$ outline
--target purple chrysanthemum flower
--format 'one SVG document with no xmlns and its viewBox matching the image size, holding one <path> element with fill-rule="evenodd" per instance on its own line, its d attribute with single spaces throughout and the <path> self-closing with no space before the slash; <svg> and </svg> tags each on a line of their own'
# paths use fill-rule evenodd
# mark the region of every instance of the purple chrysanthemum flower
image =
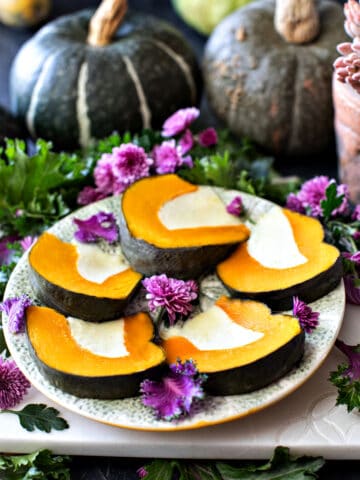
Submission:
<svg viewBox="0 0 360 480">
<path fill-rule="evenodd" d="M 360 221 L 360 204 L 359 204 L 357 205 L 356 205 L 352 214 L 352 219 L 356 221 Z"/>
<path fill-rule="evenodd" d="M 83 220 L 76 218 L 72 221 L 77 225 L 78 229 L 74 234 L 74 236 L 79 242 L 87 243 L 96 242 L 100 237 L 111 243 L 115 242 L 118 238 L 118 232 L 114 215 L 110 213 L 102 211 L 92 216 L 87 219 Z"/>
<path fill-rule="evenodd" d="M 192 280 L 187 281 L 169 278 L 164 274 L 156 276 L 156 275 L 149 278 L 145 278 L 142 283 L 147 291 L 146 298 L 151 312 L 159 308 L 165 308 L 169 318 L 170 326 L 175 323 L 177 315 L 184 317 L 191 313 L 193 309 L 192 302 L 197 298 L 198 292 L 198 287 L 196 282 Z"/>
<path fill-rule="evenodd" d="M 0 409 L 2 410 L 11 409 L 19 403 L 27 392 L 30 387 L 30 383 L 19 369 L 13 360 L 0 358 Z"/>
<path fill-rule="evenodd" d="M 87 205 L 94 202 L 102 199 L 106 197 L 107 195 L 98 189 L 90 186 L 87 186 L 83 188 L 78 195 L 77 199 L 77 203 L 80 205 Z"/>
<path fill-rule="evenodd" d="M 158 174 L 174 173 L 182 164 L 182 151 L 180 146 L 176 146 L 175 140 L 164 141 L 161 145 L 156 145 L 153 150 L 153 155 L 156 172 Z"/>
<path fill-rule="evenodd" d="M 128 144 L 123 144 L 119 147 L 114 147 L 111 154 L 103 154 L 98 162 L 94 172 L 95 181 L 98 191 L 107 195 L 111 193 L 116 194 L 121 193 L 131 184 L 137 180 L 144 177 L 149 176 L 151 166 L 153 162 L 147 155 L 142 147 L 130 143 Z"/>
<path fill-rule="evenodd" d="M 178 110 L 178 111 L 173 114 L 164 122 L 163 126 L 162 135 L 165 137 L 171 137 L 181 133 L 188 128 L 193 121 L 198 118 L 200 112 L 196 107 L 191 107 Z"/>
<path fill-rule="evenodd" d="M 347 369 L 341 374 L 348 377 L 353 381 L 356 381 L 360 379 L 360 353 L 357 347 L 348 345 L 341 340 L 337 339 L 335 343 L 336 347 L 341 351 L 348 357 L 349 365 Z"/>
<path fill-rule="evenodd" d="M 343 276 L 346 295 L 346 301 L 349 303 L 356 305 L 360 305 L 360 287 L 355 285 L 355 279 L 354 275 L 350 274 Z"/>
<path fill-rule="evenodd" d="M 304 302 L 300 300 L 296 295 L 293 299 L 293 314 L 299 321 L 301 328 L 307 333 L 311 333 L 318 325 L 320 312 L 315 312 Z"/>
<path fill-rule="evenodd" d="M 137 471 L 138 477 L 141 479 L 145 478 L 148 474 L 148 473 L 145 467 L 140 467 Z"/>
<path fill-rule="evenodd" d="M 31 248 L 33 244 L 37 241 L 37 237 L 30 236 L 26 236 L 19 242 L 24 251 L 26 251 Z"/>
<path fill-rule="evenodd" d="M 218 142 L 218 136 L 216 131 L 213 127 L 209 127 L 198 134 L 198 140 L 199 144 L 203 147 L 210 147 L 216 145 Z"/>
<path fill-rule="evenodd" d="M 353 235 L 354 240 L 356 241 L 360 239 L 360 231 L 355 231 Z"/>
<path fill-rule="evenodd" d="M 202 399 L 204 396 L 202 385 L 207 376 L 199 374 L 192 360 L 186 360 L 183 365 L 179 360 L 176 364 L 170 365 L 170 374 L 158 382 L 149 380 L 143 381 L 140 387 L 142 395 L 142 401 L 145 406 L 153 407 L 159 419 L 170 420 L 189 414 L 194 401 L 198 399 Z"/>
<path fill-rule="evenodd" d="M 179 140 L 179 144 L 182 150 L 181 149 L 183 156 L 187 153 L 193 148 L 194 144 L 194 138 L 190 130 L 188 128 Z"/>
<path fill-rule="evenodd" d="M 294 193 L 290 193 L 287 197 L 286 204 L 286 208 L 295 212 L 297 212 L 303 214 L 305 213 L 305 209 L 302 203 L 299 199 Z"/>
<path fill-rule="evenodd" d="M 352 262 L 356 265 L 360 265 L 360 251 L 358 251 L 354 253 L 346 252 L 342 252 L 342 256 L 348 260 Z"/>
<path fill-rule="evenodd" d="M 9 249 L 7 245 L 14 242 L 18 240 L 18 236 L 10 236 L 10 235 L 4 237 L 0 239 L 0 265 L 5 265 L 11 262 L 12 254 L 13 256 L 13 250 Z"/>
<path fill-rule="evenodd" d="M 349 191 L 349 186 L 346 184 L 339 184 L 337 187 L 337 196 L 344 195 L 341 205 L 337 208 L 333 210 L 332 215 L 333 216 L 341 215 L 345 215 L 349 213 L 350 208 L 349 201 L 350 192 Z"/>
<path fill-rule="evenodd" d="M 8 317 L 8 328 L 11 333 L 19 333 L 24 332 L 25 328 L 25 314 L 26 308 L 32 305 L 31 299 L 25 294 L 19 297 L 15 297 L 6 299 L 0 305 L 0 311 L 3 311 Z"/>
<path fill-rule="evenodd" d="M 243 210 L 243 204 L 241 196 L 236 196 L 226 207 L 226 211 L 230 214 L 234 215 L 235 216 L 239 216 L 242 214 Z"/>
</svg>

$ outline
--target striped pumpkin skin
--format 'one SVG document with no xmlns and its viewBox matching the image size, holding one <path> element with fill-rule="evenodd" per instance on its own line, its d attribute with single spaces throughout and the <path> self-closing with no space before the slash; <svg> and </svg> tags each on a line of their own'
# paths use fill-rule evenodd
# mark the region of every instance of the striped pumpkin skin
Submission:
<svg viewBox="0 0 360 480">
<path fill-rule="evenodd" d="M 32 136 L 52 140 L 55 146 L 61 148 L 74 148 L 88 145 L 92 139 L 104 137 L 115 131 L 138 131 L 144 128 L 158 128 L 169 115 L 179 108 L 198 104 L 201 91 L 201 76 L 194 54 L 179 32 L 164 22 L 152 17 L 129 13 L 116 33 L 112 43 L 104 47 L 93 47 L 86 43 L 88 27 L 93 11 L 86 10 L 65 16 L 45 26 L 29 41 L 22 48 L 15 59 L 11 70 L 10 85 L 11 104 L 13 113 L 24 121 Z"/>
</svg>

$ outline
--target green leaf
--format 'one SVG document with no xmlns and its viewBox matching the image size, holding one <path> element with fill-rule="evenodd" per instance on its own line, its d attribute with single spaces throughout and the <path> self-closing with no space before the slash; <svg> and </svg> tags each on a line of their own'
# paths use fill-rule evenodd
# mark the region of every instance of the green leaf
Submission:
<svg viewBox="0 0 360 480">
<path fill-rule="evenodd" d="M 0 478 L 8 480 L 70 480 L 70 471 L 68 466 L 70 461 L 70 458 L 66 456 L 53 456 L 49 450 L 40 450 L 26 455 L 6 456 L 0 456 Z"/>
<path fill-rule="evenodd" d="M 20 423 L 23 428 L 29 431 L 33 431 L 36 429 L 49 433 L 52 429 L 59 430 L 63 430 L 69 428 L 68 422 L 59 416 L 59 411 L 51 407 L 48 407 L 44 404 L 28 404 L 21 410 L 3 410 L 6 412 L 16 414 L 19 418 Z"/>
<path fill-rule="evenodd" d="M 172 480 L 175 473 L 181 471 L 180 462 L 176 461 L 172 461 L 159 459 L 153 461 L 149 464 L 142 467 L 147 471 L 146 480 Z"/>
<path fill-rule="evenodd" d="M 355 409 L 360 410 L 360 380 L 353 380 L 348 376 L 343 373 L 349 368 L 349 364 L 342 364 L 338 366 L 337 370 L 330 373 L 329 379 L 332 384 L 338 388 L 338 394 L 336 402 L 337 405 L 346 405 L 348 413 Z"/>
<path fill-rule="evenodd" d="M 273 457 L 266 463 L 262 465 L 251 465 L 239 468 L 222 463 L 217 463 L 216 466 L 223 480 L 306 480 L 310 478 L 317 478 L 316 473 L 325 463 L 321 457 L 291 457 L 288 448 L 282 447 L 277 447 L 274 452 Z"/>
<path fill-rule="evenodd" d="M 213 464 L 208 464 L 186 463 L 181 464 L 179 480 L 195 480 L 193 479 L 202 480 L 223 480 L 216 468 Z"/>
<path fill-rule="evenodd" d="M 328 186 L 325 192 L 326 198 L 319 203 L 321 207 L 323 212 L 323 216 L 325 220 L 330 219 L 332 212 L 340 206 L 344 198 L 344 194 L 340 195 L 337 194 L 337 186 L 335 182 L 331 182 Z"/>
</svg>

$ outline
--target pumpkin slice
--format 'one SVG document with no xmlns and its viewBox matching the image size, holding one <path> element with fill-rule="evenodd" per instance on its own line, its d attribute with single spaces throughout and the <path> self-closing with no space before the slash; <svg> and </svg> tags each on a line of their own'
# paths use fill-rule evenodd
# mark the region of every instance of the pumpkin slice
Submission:
<svg viewBox="0 0 360 480">
<path fill-rule="evenodd" d="M 26 329 L 33 356 L 40 370 L 51 383 L 64 391 L 80 397 L 107 399 L 123 398 L 138 395 L 140 383 L 146 378 L 154 378 L 162 373 L 165 363 L 165 355 L 162 349 L 151 341 L 154 335 L 153 325 L 150 317 L 143 312 L 132 316 L 102 324 L 90 324 L 79 319 L 67 318 L 51 308 L 32 306 L 26 310 Z"/>
<path fill-rule="evenodd" d="M 208 376 L 205 387 L 209 393 L 217 395 L 229 395 L 245 393 L 261 388 L 278 379 L 289 371 L 300 361 L 304 351 L 304 333 L 295 317 L 283 314 L 273 315 L 267 306 L 259 302 L 222 297 L 209 310 L 189 319 L 180 328 L 178 325 L 162 330 L 161 334 L 168 363 L 173 363 L 178 357 L 182 360 L 193 359 L 196 363 L 198 370 Z"/>
<path fill-rule="evenodd" d="M 142 278 L 140 274 L 131 269 L 123 257 L 103 252 L 97 245 L 77 244 L 79 245 L 64 242 L 51 233 L 44 233 L 34 245 L 29 255 L 30 276 L 31 282 L 36 294 L 43 303 L 54 308 L 67 315 L 71 315 L 89 321 L 100 322 L 120 317 Z"/>
<path fill-rule="evenodd" d="M 342 264 L 339 251 L 333 246 L 323 242 L 324 236 L 323 228 L 318 220 L 278 207 L 273 207 L 259 221 L 252 229 L 250 240 L 239 246 L 231 256 L 217 266 L 217 275 L 233 296 L 258 300 L 265 303 L 274 309 L 281 310 L 290 309 L 292 305 L 292 296 L 299 296 L 304 302 L 311 302 L 330 292 L 340 281 L 342 274 Z"/>
<path fill-rule="evenodd" d="M 129 187 L 122 196 L 120 230 L 122 250 L 134 269 L 145 275 L 151 275 L 165 273 L 170 276 L 180 278 L 194 278 L 210 269 L 227 256 L 238 243 L 247 239 L 250 230 L 236 217 L 227 213 L 225 205 L 212 187 L 191 185 L 174 174 L 144 178 Z"/>
</svg>

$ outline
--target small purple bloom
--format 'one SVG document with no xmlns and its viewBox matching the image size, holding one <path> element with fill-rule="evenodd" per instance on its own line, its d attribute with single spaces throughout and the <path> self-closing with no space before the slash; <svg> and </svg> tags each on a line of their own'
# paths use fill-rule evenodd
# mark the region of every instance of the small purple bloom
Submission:
<svg viewBox="0 0 360 480">
<path fill-rule="evenodd" d="M 94 176 L 97 190 L 105 195 L 122 193 L 128 186 L 137 180 L 144 177 L 149 176 L 150 170 L 153 160 L 149 158 L 142 147 L 130 143 L 128 144 L 123 144 L 119 147 L 114 147 L 111 154 L 103 154 L 98 162 L 94 172 Z"/>
<path fill-rule="evenodd" d="M 356 253 L 342 252 L 342 256 L 348 260 L 352 262 L 357 265 L 360 265 L 360 251 L 357 251 Z"/>
<path fill-rule="evenodd" d="M 78 229 L 74 234 L 74 236 L 78 241 L 86 243 L 96 242 L 100 237 L 111 243 L 115 242 L 118 238 L 118 234 L 115 217 L 112 213 L 104 212 L 102 211 L 92 216 L 87 219 L 83 220 L 76 218 L 72 221 L 77 225 Z"/>
<path fill-rule="evenodd" d="M 198 117 L 200 113 L 198 109 L 194 107 L 190 107 L 179 110 L 172 115 L 164 122 L 163 126 L 162 135 L 165 137 L 171 137 L 176 135 L 182 132 L 189 127 L 190 124 Z"/>
<path fill-rule="evenodd" d="M 17 405 L 23 398 L 30 387 L 30 383 L 19 369 L 13 360 L 3 359 L 0 355 L 0 409 L 3 410 L 10 409 Z"/>
<path fill-rule="evenodd" d="M 137 471 L 138 477 L 141 479 L 145 478 L 148 474 L 148 473 L 145 467 L 140 467 Z"/>
<path fill-rule="evenodd" d="M 153 150 L 153 155 L 156 172 L 158 174 L 174 173 L 182 164 L 182 151 L 180 146 L 176 146 L 175 140 L 164 141 L 161 145 L 156 145 Z"/>
<path fill-rule="evenodd" d="M 77 203 L 80 205 L 87 205 L 94 202 L 102 199 L 106 197 L 107 195 L 98 189 L 90 186 L 87 186 L 83 188 L 78 195 L 77 199 Z"/>
<path fill-rule="evenodd" d="M 198 399 L 202 399 L 204 396 L 202 385 L 207 376 L 199 374 L 192 360 L 186 360 L 183 365 L 179 360 L 176 364 L 170 365 L 170 374 L 166 376 L 159 382 L 148 380 L 143 381 L 140 387 L 142 395 L 142 401 L 145 406 L 153 407 L 159 419 L 170 420 L 189 414 L 194 401 Z"/>
<path fill-rule="evenodd" d="M 6 236 L 0 239 L 0 265 L 5 265 L 11 262 L 11 258 L 13 254 L 13 250 L 9 249 L 7 245 L 14 242 L 18 240 L 18 238 L 19 237 L 11 235 L 13 236 Z"/>
<path fill-rule="evenodd" d="M 348 185 L 346 184 L 339 184 L 337 187 L 337 196 L 344 195 L 341 205 L 336 209 L 333 210 L 332 215 L 333 216 L 341 215 L 345 215 L 349 213 L 350 207 L 349 202 L 349 198 L 350 194 Z"/>
<path fill-rule="evenodd" d="M 350 274 L 343 276 L 346 295 L 346 301 L 349 303 L 356 305 L 360 305 L 360 286 L 356 286 L 355 281 L 355 277 Z"/>
<path fill-rule="evenodd" d="M 352 214 L 352 219 L 356 221 L 360 221 L 360 204 L 359 204 L 357 205 L 356 205 Z"/>
<path fill-rule="evenodd" d="M 315 312 L 304 302 L 300 300 L 296 295 L 293 299 L 293 314 L 299 321 L 301 328 L 307 333 L 311 333 L 318 325 L 320 312 Z"/>
<path fill-rule="evenodd" d="M 348 358 L 349 363 L 349 367 L 343 372 L 343 376 L 349 377 L 352 381 L 356 381 L 360 379 L 360 353 L 356 347 L 357 346 L 352 346 L 345 344 L 342 340 L 337 339 L 335 343 L 336 347 L 345 354 Z"/>
<path fill-rule="evenodd" d="M 233 199 L 226 207 L 226 211 L 230 214 L 234 215 L 235 216 L 239 216 L 242 214 L 243 210 L 243 204 L 241 196 L 237 196 L 233 198 Z"/>
<path fill-rule="evenodd" d="M 162 307 L 166 309 L 169 319 L 170 326 L 175 323 L 177 315 L 184 317 L 191 313 L 193 309 L 192 302 L 198 297 L 198 287 L 196 282 L 192 280 L 187 281 L 169 278 L 164 274 L 156 276 L 156 275 L 149 278 L 145 278 L 142 283 L 147 291 L 146 298 L 148 301 L 150 312 Z"/>
<path fill-rule="evenodd" d="M 356 241 L 360 240 L 360 231 L 356 231 L 353 235 L 354 240 Z"/>
<path fill-rule="evenodd" d="M 31 248 L 33 244 L 37 241 L 37 237 L 27 236 L 26 236 L 19 242 L 24 251 L 26 251 Z"/>
<path fill-rule="evenodd" d="M 286 208 L 295 212 L 297 212 L 303 214 L 305 213 L 305 208 L 304 208 L 302 203 L 299 199 L 294 193 L 290 193 L 287 198 L 286 203 Z"/>
<path fill-rule="evenodd" d="M 199 144 L 203 147 L 210 147 L 216 145 L 218 142 L 218 136 L 216 131 L 213 127 L 209 127 L 198 134 L 198 140 Z"/>
<path fill-rule="evenodd" d="M 182 154 L 184 155 L 190 151 L 193 148 L 194 144 L 194 138 L 190 130 L 188 128 L 179 140 L 179 144 L 181 148 Z"/>
<path fill-rule="evenodd" d="M 25 314 L 26 308 L 32 305 L 31 299 L 25 294 L 19 297 L 9 298 L 3 301 L 0 305 L 0 311 L 3 311 L 8 317 L 8 328 L 11 333 L 21 333 L 25 331 Z"/>
</svg>

